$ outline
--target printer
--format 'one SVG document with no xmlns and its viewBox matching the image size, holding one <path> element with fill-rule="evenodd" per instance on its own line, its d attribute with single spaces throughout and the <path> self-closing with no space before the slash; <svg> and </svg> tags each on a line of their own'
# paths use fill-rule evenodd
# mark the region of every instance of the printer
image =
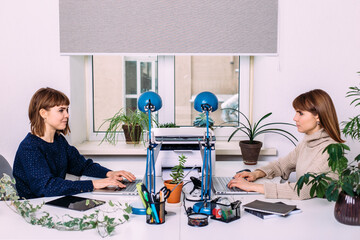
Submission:
<svg viewBox="0 0 360 240">
<path fill-rule="evenodd" d="M 206 135 L 206 128 L 184 127 L 186 128 L 153 128 L 153 138 L 155 142 L 159 147 L 155 161 L 155 168 L 156 176 L 162 176 L 164 181 L 170 179 L 171 168 L 178 164 L 178 157 L 183 154 L 187 158 L 185 163 L 184 176 L 191 170 L 191 171 L 185 179 L 185 181 L 189 180 L 191 176 L 197 177 L 197 178 L 201 177 L 203 164 L 205 139 Z M 213 146 L 211 153 L 212 167 L 212 174 L 215 175 L 215 137 L 212 131 L 210 133 L 210 142 Z"/>
</svg>

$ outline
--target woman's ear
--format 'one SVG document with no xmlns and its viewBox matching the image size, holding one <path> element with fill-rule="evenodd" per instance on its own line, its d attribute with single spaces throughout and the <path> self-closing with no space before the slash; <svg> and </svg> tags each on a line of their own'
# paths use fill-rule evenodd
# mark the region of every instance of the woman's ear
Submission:
<svg viewBox="0 0 360 240">
<path fill-rule="evenodd" d="M 317 114 L 314 116 L 316 121 L 318 124 L 319 126 L 320 122 L 319 115 Z"/>
<path fill-rule="evenodd" d="M 39 113 L 42 118 L 45 119 L 47 118 L 47 111 L 46 110 L 42 108 L 42 109 L 39 110 Z"/>
</svg>

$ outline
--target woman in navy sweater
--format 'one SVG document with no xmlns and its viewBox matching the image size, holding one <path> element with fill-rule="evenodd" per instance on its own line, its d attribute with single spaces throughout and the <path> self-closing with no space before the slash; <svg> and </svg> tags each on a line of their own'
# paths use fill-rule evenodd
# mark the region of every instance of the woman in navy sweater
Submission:
<svg viewBox="0 0 360 240">
<path fill-rule="evenodd" d="M 50 88 L 40 88 L 33 96 L 30 102 L 29 109 L 29 117 L 31 125 L 31 131 L 20 144 L 16 154 L 13 168 L 13 172 L 16 182 L 16 186 L 19 196 L 25 198 L 46 197 L 50 196 L 71 195 L 83 192 L 87 192 L 113 185 L 121 187 L 126 187 L 120 181 L 125 178 L 132 182 L 136 177 L 131 173 L 126 171 L 112 171 L 94 162 L 90 159 L 86 159 L 79 153 L 75 147 L 69 145 L 64 136 L 71 131 L 68 124 L 69 116 L 68 109 L 70 102 L 67 96 L 61 92 Z M 66 173 L 79 176 L 84 175 L 100 178 L 103 178 L 98 180 L 75 181 L 65 180 Z"/>
</svg>

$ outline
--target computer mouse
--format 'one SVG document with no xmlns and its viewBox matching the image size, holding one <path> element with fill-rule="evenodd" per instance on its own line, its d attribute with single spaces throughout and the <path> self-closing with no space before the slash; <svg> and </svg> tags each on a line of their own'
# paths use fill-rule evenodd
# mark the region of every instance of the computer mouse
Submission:
<svg viewBox="0 0 360 240">
<path fill-rule="evenodd" d="M 246 171 L 247 172 L 251 172 L 251 170 L 249 169 L 242 169 L 244 170 L 237 171 L 236 174 Z"/>
</svg>

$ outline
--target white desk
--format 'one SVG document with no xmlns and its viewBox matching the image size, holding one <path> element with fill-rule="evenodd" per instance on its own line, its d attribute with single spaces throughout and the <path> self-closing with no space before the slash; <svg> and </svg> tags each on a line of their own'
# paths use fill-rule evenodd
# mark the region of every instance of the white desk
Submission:
<svg viewBox="0 0 360 240">
<path fill-rule="evenodd" d="M 177 239 L 221 239 L 225 238 L 234 239 L 254 239 L 300 240 L 320 239 L 328 240 L 333 239 L 356 240 L 360 239 L 360 227 L 344 225 L 337 222 L 333 216 L 334 203 L 330 203 L 325 199 L 313 199 L 301 201 L 285 200 L 280 200 L 289 204 L 297 205 L 303 212 L 284 218 L 275 218 L 263 220 L 246 212 L 241 211 L 241 218 L 230 223 L 225 223 L 209 219 L 209 225 L 205 227 L 199 228 L 192 227 L 187 225 L 187 218 L 182 207 L 173 208 L 167 207 L 168 214 L 165 223 L 160 225 L 150 225 L 145 222 L 145 216 L 132 215 L 129 221 L 116 227 L 115 235 L 107 239 L 123 239 L 127 240 L 136 239 L 176 240 Z M 0 239 L 64 239 L 68 240 L 75 239 L 102 239 L 98 234 L 96 230 L 74 231 L 59 231 L 29 224 L 7 207 L 4 202 L 0 202 Z M 220 175 L 231 175 L 237 170 L 244 168 L 241 162 L 216 162 L 216 172 Z M 117 200 L 123 202 L 130 202 L 138 200 L 138 197 L 119 197 L 99 195 L 94 195 L 90 193 L 85 193 L 80 196 L 106 200 Z M 65 210 L 44 205 L 43 210 L 55 215 L 61 216 L 68 213 L 74 216 L 81 216 L 83 213 L 70 210 Z M 250 195 L 248 196 L 237 196 L 233 199 L 240 199 L 244 205 L 256 199 L 262 200 L 266 199 L 261 195 Z M 32 203 L 38 203 L 49 200 L 54 198 L 33 199 Z M 194 204 L 187 201 L 186 206 L 188 207 Z M 256 166 L 247 166 L 245 167 L 254 169 Z M 274 198 L 266 201 L 279 201 Z M 91 210 L 84 212 L 88 215 Z"/>
</svg>

